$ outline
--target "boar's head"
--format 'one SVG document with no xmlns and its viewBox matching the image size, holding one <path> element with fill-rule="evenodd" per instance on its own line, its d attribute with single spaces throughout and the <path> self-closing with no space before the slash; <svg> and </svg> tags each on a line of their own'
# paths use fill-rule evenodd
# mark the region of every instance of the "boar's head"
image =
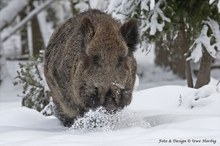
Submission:
<svg viewBox="0 0 220 146">
<path fill-rule="evenodd" d="M 74 74 L 74 84 L 74 88 L 77 88 L 77 94 L 83 102 L 85 108 L 97 108 L 98 106 L 102 106 L 108 110 L 115 110 L 120 109 L 129 104 L 130 104 L 135 80 L 136 70 L 136 62 L 134 58 L 133 53 L 135 51 L 135 47 L 138 41 L 138 29 L 136 20 L 132 19 L 126 22 L 122 25 L 116 21 L 112 22 L 112 20 L 106 20 L 102 23 L 95 22 L 88 17 L 84 17 L 81 21 L 81 25 L 80 30 L 82 34 L 82 50 L 80 53 L 79 62 L 76 70 Z"/>
</svg>

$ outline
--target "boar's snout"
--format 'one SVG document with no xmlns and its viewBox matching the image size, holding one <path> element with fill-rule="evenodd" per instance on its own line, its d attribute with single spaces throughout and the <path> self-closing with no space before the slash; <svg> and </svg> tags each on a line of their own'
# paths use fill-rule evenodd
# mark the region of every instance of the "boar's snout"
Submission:
<svg viewBox="0 0 220 146">
<path fill-rule="evenodd" d="M 102 106 L 107 110 L 111 110 L 121 109 L 125 106 L 129 104 L 131 101 L 131 91 L 125 89 L 121 87 L 123 86 L 117 86 L 113 84 L 112 86 L 105 88 L 107 87 L 99 87 L 98 90 L 99 93 L 98 93 L 100 101 L 101 106 Z"/>
</svg>

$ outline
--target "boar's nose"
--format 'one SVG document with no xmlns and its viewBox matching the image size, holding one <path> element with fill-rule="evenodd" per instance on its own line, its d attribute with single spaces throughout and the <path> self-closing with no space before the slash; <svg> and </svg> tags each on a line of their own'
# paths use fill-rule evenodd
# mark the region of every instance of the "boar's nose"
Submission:
<svg viewBox="0 0 220 146">
<path fill-rule="evenodd" d="M 118 104 L 119 100 L 119 97 L 115 94 L 117 93 L 113 93 L 115 92 L 111 89 L 109 89 L 106 94 L 105 98 L 105 102 L 106 102 L 114 104 Z"/>
<path fill-rule="evenodd" d="M 113 97 L 113 94 L 111 89 L 109 89 L 106 94 L 106 97 Z"/>
</svg>

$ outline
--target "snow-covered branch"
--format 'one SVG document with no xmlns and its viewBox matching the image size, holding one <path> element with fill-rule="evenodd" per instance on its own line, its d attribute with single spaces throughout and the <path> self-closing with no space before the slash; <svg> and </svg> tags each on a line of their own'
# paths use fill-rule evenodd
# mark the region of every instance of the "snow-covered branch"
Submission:
<svg viewBox="0 0 220 146">
<path fill-rule="evenodd" d="M 155 35 L 157 31 L 157 30 L 161 32 L 162 31 L 164 26 L 165 26 L 165 22 L 171 22 L 171 20 L 165 16 L 163 12 L 160 8 L 160 6 L 164 1 L 165 0 L 162 0 L 158 1 L 153 9 L 153 10 L 150 11 L 150 14 L 147 20 L 147 24 L 145 28 L 143 28 L 143 30 L 147 30 L 150 29 L 150 35 Z M 158 18 L 160 17 L 162 19 L 162 23 L 160 23 Z"/>
<path fill-rule="evenodd" d="M 9 34 L 2 39 L 3 43 L 5 41 L 17 31 L 21 28 L 36 15 L 43 10 L 52 3 L 56 1 L 53 0 L 47 0 L 47 1 L 38 7 L 36 8 L 32 11 L 19 23 L 13 28 L 12 27 L 11 31 L 8 33 Z"/>
<path fill-rule="evenodd" d="M 89 0 L 89 4 L 91 7 L 92 8 L 98 9 L 104 11 L 106 10 L 109 4 L 109 0 Z"/>
<path fill-rule="evenodd" d="M 18 14 L 18 13 L 22 11 L 29 2 L 29 0 L 14 0 L 7 5 L 9 6 L 7 6 L 0 11 L 0 30 L 2 30 L 7 24 L 11 23 Z"/>
<path fill-rule="evenodd" d="M 220 11 L 220 0 L 218 0 L 218 1 L 217 5 L 219 13 Z M 211 4 L 216 1 L 217 1 L 217 0 L 209 0 L 209 4 Z"/>
<path fill-rule="evenodd" d="M 138 4 L 135 4 L 140 2 L 140 0 L 132 1 L 134 0 L 120 0 L 122 1 L 116 0 L 111 0 L 107 9 L 107 13 L 111 14 L 113 17 L 123 22 L 124 21 L 126 20 L 128 16 L 134 12 L 135 8 L 135 6 Z"/>
<path fill-rule="evenodd" d="M 190 50 L 193 50 L 190 57 L 187 59 L 193 59 L 195 63 L 199 61 L 201 58 L 203 54 L 203 48 L 205 48 L 210 55 L 214 58 L 216 58 L 217 51 L 220 51 L 220 30 L 218 22 L 210 18 L 208 18 L 208 20 L 204 22 L 204 25 L 199 36 L 195 41 L 191 47 L 190 46 Z M 213 34 L 209 36 L 208 33 L 209 28 L 211 29 L 212 33 Z M 214 38 L 215 42 L 211 42 L 212 38 Z"/>
<path fill-rule="evenodd" d="M 166 22 L 171 22 L 171 20 L 165 16 L 163 12 L 160 7 L 165 1 L 166 0 L 160 0 L 156 3 L 155 4 L 155 0 L 143 0 L 145 1 L 137 0 L 136 1 L 130 0 L 124 0 L 120 1 L 116 0 L 112 0 L 109 5 L 107 11 L 108 13 L 112 14 L 112 16 L 121 21 L 125 21 L 129 16 L 132 17 L 138 12 L 136 11 L 140 11 L 140 15 L 138 17 L 140 18 L 141 22 L 141 27 L 140 25 L 141 31 L 141 36 L 148 30 L 150 30 L 150 35 L 155 35 L 157 31 L 157 30 L 161 32 L 161 30 L 162 32 Z M 159 19 L 160 17 L 162 22 L 159 22 Z M 137 9 L 137 6 L 141 6 L 139 7 Z"/>
<path fill-rule="evenodd" d="M 216 46 L 217 51 L 220 51 L 220 27 L 218 22 L 210 18 L 207 19 L 209 20 L 205 22 L 208 24 L 212 31 L 213 35 L 213 37 L 214 37 L 216 41 L 214 45 L 215 48 Z M 216 55 L 215 53 L 214 55 Z"/>
</svg>

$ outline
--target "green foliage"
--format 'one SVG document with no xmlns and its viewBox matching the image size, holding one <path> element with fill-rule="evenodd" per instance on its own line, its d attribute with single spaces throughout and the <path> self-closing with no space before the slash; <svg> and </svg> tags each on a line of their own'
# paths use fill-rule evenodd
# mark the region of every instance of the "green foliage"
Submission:
<svg viewBox="0 0 220 146">
<path fill-rule="evenodd" d="M 171 31 L 175 33 L 179 30 L 178 25 L 182 20 L 185 25 L 186 30 L 188 37 L 188 43 L 192 45 L 193 42 L 200 33 L 205 21 L 209 18 L 213 19 L 219 22 L 220 22 L 220 16 L 218 12 L 217 4 L 217 0 L 211 4 L 209 4 L 209 0 L 204 0 L 200 1 L 196 0 L 155 0 L 156 5 L 159 1 L 161 3 L 159 7 L 162 11 L 165 16 L 171 20 L 170 22 L 166 22 L 163 31 L 159 32 L 157 30 L 157 32 L 154 36 L 150 36 L 149 34 L 149 30 L 148 29 L 145 33 L 149 39 L 150 41 L 154 41 L 157 39 L 158 41 L 158 38 L 167 36 L 167 33 L 171 33 L 169 32 Z M 156 10 L 145 11 L 147 10 L 142 10 L 144 15 L 146 15 L 145 17 L 149 19 L 150 15 L 152 15 L 151 12 Z M 141 14 L 140 9 L 140 5 L 137 5 L 137 14 Z M 158 19 L 162 19 L 159 16 Z"/>
<path fill-rule="evenodd" d="M 199 51 L 200 56 L 196 56 L 200 61 L 203 56 L 205 48 L 212 57 L 216 55 L 216 51 L 220 51 L 219 30 L 220 17 L 218 7 L 219 1 L 215 0 L 210 3 L 210 0 L 141 0 L 124 0 L 122 1 L 110 1 L 111 6 L 108 10 L 109 13 L 114 14 L 113 16 L 117 18 L 122 21 L 131 18 L 137 18 L 140 23 L 140 27 L 141 47 L 143 52 L 155 46 L 155 63 L 160 66 L 171 70 L 181 78 L 185 78 L 186 67 L 186 58 L 184 54 L 188 54 L 188 58 L 192 58 L 191 53 L 195 50 Z M 207 28 L 207 31 L 205 32 L 204 28 Z M 115 6 L 113 10 L 112 6 Z"/>
<path fill-rule="evenodd" d="M 41 111 L 49 104 L 51 95 L 50 94 L 49 90 L 46 87 L 45 79 L 44 79 L 42 71 L 42 64 L 43 56 L 41 53 L 38 57 L 32 58 L 28 62 L 24 63 L 19 63 L 20 70 L 18 71 L 17 72 L 18 76 L 15 78 L 14 85 L 22 84 L 23 88 L 22 102 L 22 106 L 25 106 L 29 108 L 34 109 L 40 112 Z"/>
</svg>

